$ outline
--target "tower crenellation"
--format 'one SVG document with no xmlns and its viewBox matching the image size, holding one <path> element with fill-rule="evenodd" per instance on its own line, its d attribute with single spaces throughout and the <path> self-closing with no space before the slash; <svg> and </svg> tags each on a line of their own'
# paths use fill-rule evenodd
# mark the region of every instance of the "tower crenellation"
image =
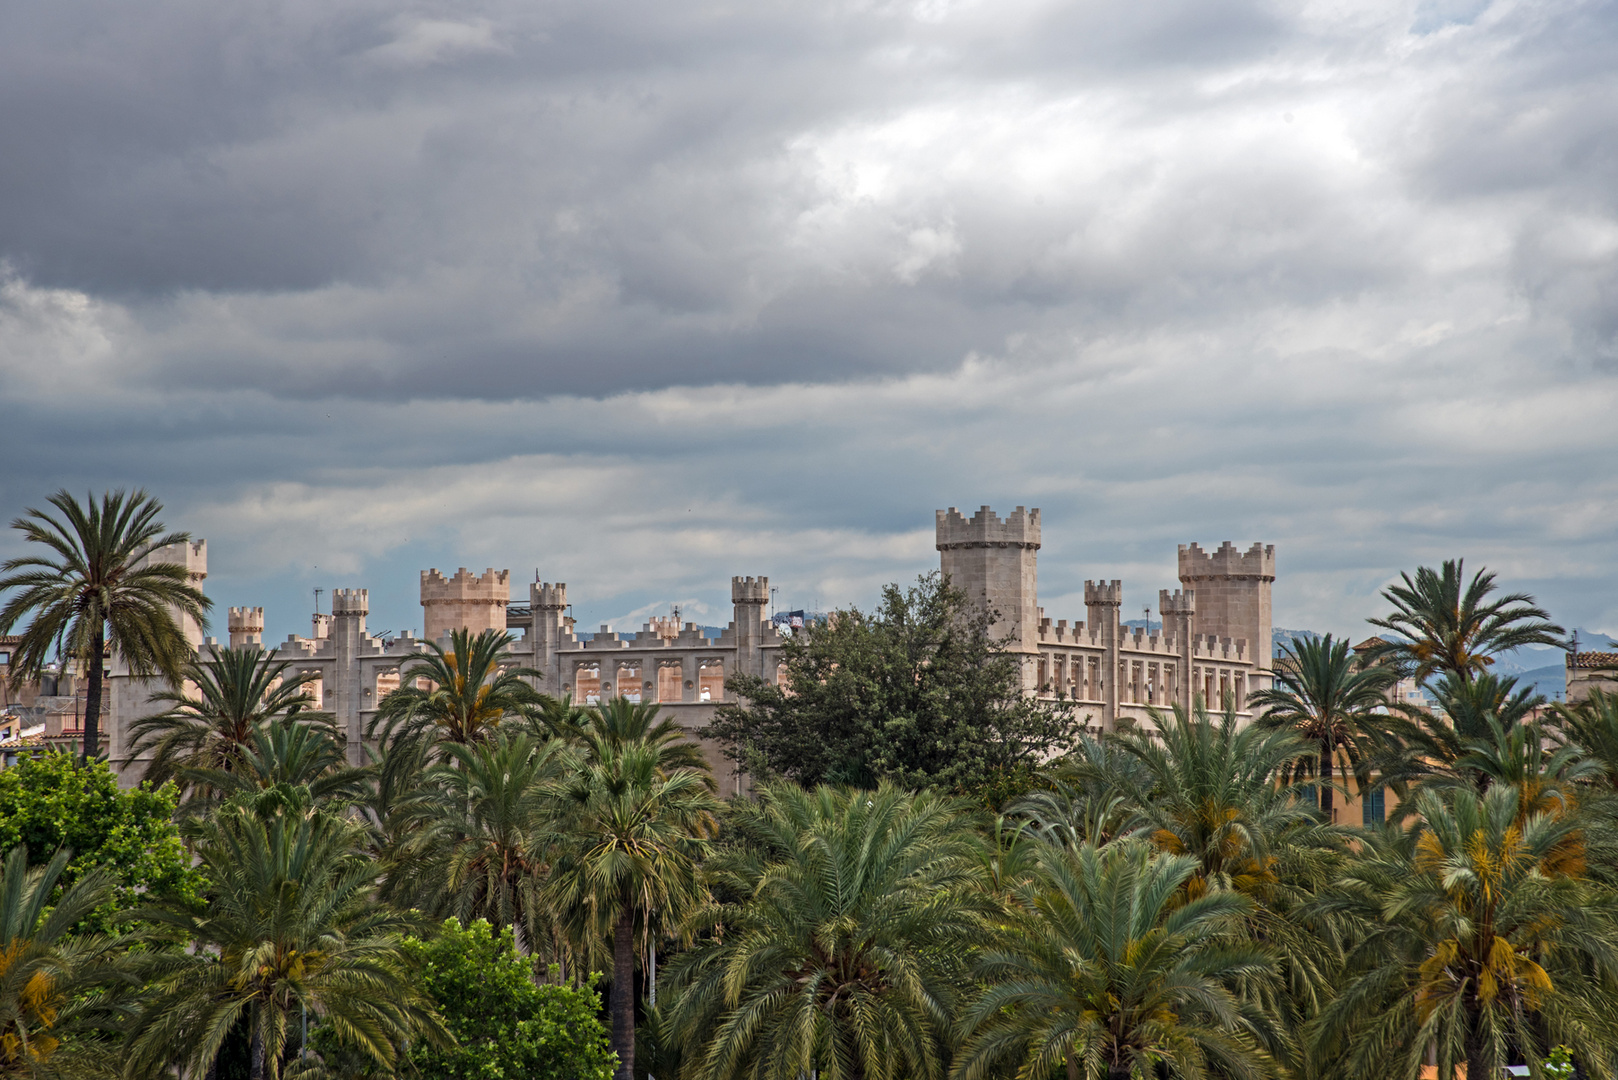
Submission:
<svg viewBox="0 0 1618 1080">
<path fill-rule="evenodd" d="M 227 624 L 230 648 L 237 649 L 253 645 L 262 646 L 264 626 L 264 609 L 260 607 L 230 607 L 228 611 Z"/>
<path fill-rule="evenodd" d="M 1040 509 L 1027 510 L 1019 505 L 1002 520 L 988 505 L 984 505 L 968 519 L 955 507 L 936 512 L 936 547 L 940 552 L 958 547 L 1003 546 L 1029 547 L 1036 550 L 1040 547 Z"/>
<path fill-rule="evenodd" d="M 1197 591 L 1197 602 L 1192 624 L 1195 633 L 1226 640 L 1261 669 L 1270 668 L 1271 587 L 1276 577 L 1275 546 L 1255 543 L 1243 551 L 1227 540 L 1214 551 L 1206 551 L 1195 543 L 1179 546 L 1178 559 L 1179 578 L 1183 587 Z"/>
<path fill-rule="evenodd" d="M 424 639 L 433 641 L 454 630 L 466 630 L 475 635 L 490 629 L 504 631 L 506 627 L 506 608 L 509 604 L 510 570 L 486 569 L 483 574 L 474 574 L 462 567 L 448 578 L 435 568 L 421 572 L 420 601 L 424 611 Z"/>
<path fill-rule="evenodd" d="M 368 616 L 368 589 L 333 589 L 332 594 L 332 614 L 334 618 L 348 616 Z"/>
<path fill-rule="evenodd" d="M 739 605 L 743 604 L 760 605 L 767 604 L 769 600 L 769 578 L 761 576 L 757 578 L 749 577 L 732 577 L 732 603 Z"/>
<path fill-rule="evenodd" d="M 991 615 L 990 634 L 1007 640 L 1011 651 L 1032 654 L 1038 651 L 1037 554 L 1040 547 L 1040 509 L 1018 506 L 1002 519 L 986 504 L 969 518 L 953 507 L 935 512 L 936 548 L 940 554 L 940 568 L 952 587 L 964 594 L 968 601 Z"/>
<path fill-rule="evenodd" d="M 1121 581 L 1116 579 L 1109 582 L 1103 581 L 1084 581 L 1085 604 L 1087 608 L 1102 606 L 1121 607 L 1122 601 Z"/>
<path fill-rule="evenodd" d="M 550 583 L 538 582 L 530 587 L 530 599 L 532 608 L 556 611 L 567 608 L 567 587 L 565 583 Z"/>
</svg>

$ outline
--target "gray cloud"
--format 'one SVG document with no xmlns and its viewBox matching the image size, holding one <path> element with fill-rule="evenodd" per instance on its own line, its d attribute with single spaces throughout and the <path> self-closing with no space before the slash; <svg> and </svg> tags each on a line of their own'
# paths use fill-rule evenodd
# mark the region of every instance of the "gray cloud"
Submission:
<svg viewBox="0 0 1618 1080">
<path fill-rule="evenodd" d="M 931 565 L 930 510 L 948 504 L 1044 507 L 1043 590 L 1053 616 L 1076 617 L 1083 578 L 1122 576 L 1142 603 L 1171 578 L 1175 542 L 1265 539 L 1281 549 L 1280 622 L 1350 630 L 1397 568 L 1462 553 L 1538 590 L 1566 621 L 1618 626 L 1613 414 L 1618 343 L 1615 13 L 1612 3 L 1283 5 L 1247 2 L 995 2 L 393 6 L 359 1 L 233 7 L 164 0 L 137 8 L 88 2 L 5 8 L 0 25 L 0 392 L 6 404 L 4 502 L 14 512 L 56 486 L 148 485 L 169 501 L 172 519 L 212 539 L 217 597 L 265 604 L 289 631 L 314 584 L 370 584 L 382 625 L 411 625 L 415 568 L 495 564 L 569 580 L 585 620 L 626 617 L 678 599 L 723 613 L 729 573 L 768 573 L 801 602 L 868 602 L 879 585 Z"/>
</svg>

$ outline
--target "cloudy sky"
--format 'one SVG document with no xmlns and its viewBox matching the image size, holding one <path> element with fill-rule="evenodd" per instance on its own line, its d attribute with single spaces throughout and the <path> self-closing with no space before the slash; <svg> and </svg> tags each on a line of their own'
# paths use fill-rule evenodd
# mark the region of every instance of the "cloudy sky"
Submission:
<svg viewBox="0 0 1618 1080">
<path fill-rule="evenodd" d="M 1176 542 L 1275 543 L 1277 624 L 1356 633 L 1397 571 L 1458 554 L 1537 594 L 1565 623 L 1618 631 L 1618 8 L 1612 0 L 1108 0 L 468 0 L 439 4 L 370 0 L 0 1 L 0 509 L 8 520 L 53 490 L 145 486 L 166 503 L 168 523 L 210 540 L 210 593 L 219 604 L 265 604 L 272 637 L 306 628 L 314 587 L 370 587 L 374 629 L 418 627 L 417 571 L 463 565 L 567 581 L 581 624 L 629 627 L 676 601 L 702 621 L 726 622 L 730 574 L 769 574 L 784 607 L 870 604 L 881 585 L 934 567 L 932 511 L 945 505 L 1043 508 L 1042 599 L 1052 617 L 1081 618 L 1084 578 L 1124 578 L 1127 615 L 1172 583 Z"/>
</svg>

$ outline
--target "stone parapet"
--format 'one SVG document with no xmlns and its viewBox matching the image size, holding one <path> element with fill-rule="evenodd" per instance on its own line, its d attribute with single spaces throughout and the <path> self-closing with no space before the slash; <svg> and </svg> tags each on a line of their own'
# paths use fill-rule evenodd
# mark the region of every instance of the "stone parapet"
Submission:
<svg viewBox="0 0 1618 1080">
<path fill-rule="evenodd" d="M 984 505 L 969 520 L 954 507 L 935 512 L 936 550 L 945 551 L 965 547 L 1016 547 L 1037 550 L 1040 546 L 1040 509 L 1027 510 L 1019 505 L 1002 520 L 988 505 Z"/>
</svg>

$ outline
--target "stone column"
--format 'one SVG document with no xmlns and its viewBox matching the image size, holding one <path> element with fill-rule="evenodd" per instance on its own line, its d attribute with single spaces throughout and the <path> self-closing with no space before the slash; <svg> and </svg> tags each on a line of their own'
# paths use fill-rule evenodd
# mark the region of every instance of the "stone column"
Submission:
<svg viewBox="0 0 1618 1080">
<path fill-rule="evenodd" d="M 1173 626 L 1177 659 L 1175 685 L 1172 692 L 1174 700 L 1190 712 L 1193 706 L 1192 659 L 1193 650 L 1192 631 L 1195 613 L 1195 590 L 1176 591 L 1160 590 L 1160 611 L 1166 628 Z"/>
<path fill-rule="evenodd" d="M 533 666 L 542 673 L 546 684 L 539 688 L 547 694 L 560 697 L 562 684 L 571 680 L 562 670 L 558 653 L 563 629 L 563 617 L 567 604 L 565 583 L 549 583 L 537 582 L 530 585 L 531 636 L 533 653 Z"/>
<path fill-rule="evenodd" d="M 1119 614 L 1122 600 L 1121 581 L 1115 579 L 1109 583 L 1085 581 L 1085 597 L 1087 625 L 1096 629 L 1097 637 L 1104 650 L 1099 672 L 1103 682 L 1103 702 L 1102 725 L 1104 730 L 1115 730 L 1120 698 Z"/>
<path fill-rule="evenodd" d="M 363 734 L 360 724 L 360 711 L 363 707 L 360 666 L 358 659 L 359 645 L 366 635 L 366 617 L 368 613 L 368 589 L 335 589 L 332 594 L 332 624 L 333 662 L 330 711 L 334 713 L 340 729 L 347 734 L 349 763 L 356 766 L 364 765 Z"/>
<path fill-rule="evenodd" d="M 762 677 L 762 655 L 760 649 L 764 609 L 769 599 L 768 577 L 732 577 L 733 618 L 735 628 L 736 656 L 734 672 Z"/>
</svg>

